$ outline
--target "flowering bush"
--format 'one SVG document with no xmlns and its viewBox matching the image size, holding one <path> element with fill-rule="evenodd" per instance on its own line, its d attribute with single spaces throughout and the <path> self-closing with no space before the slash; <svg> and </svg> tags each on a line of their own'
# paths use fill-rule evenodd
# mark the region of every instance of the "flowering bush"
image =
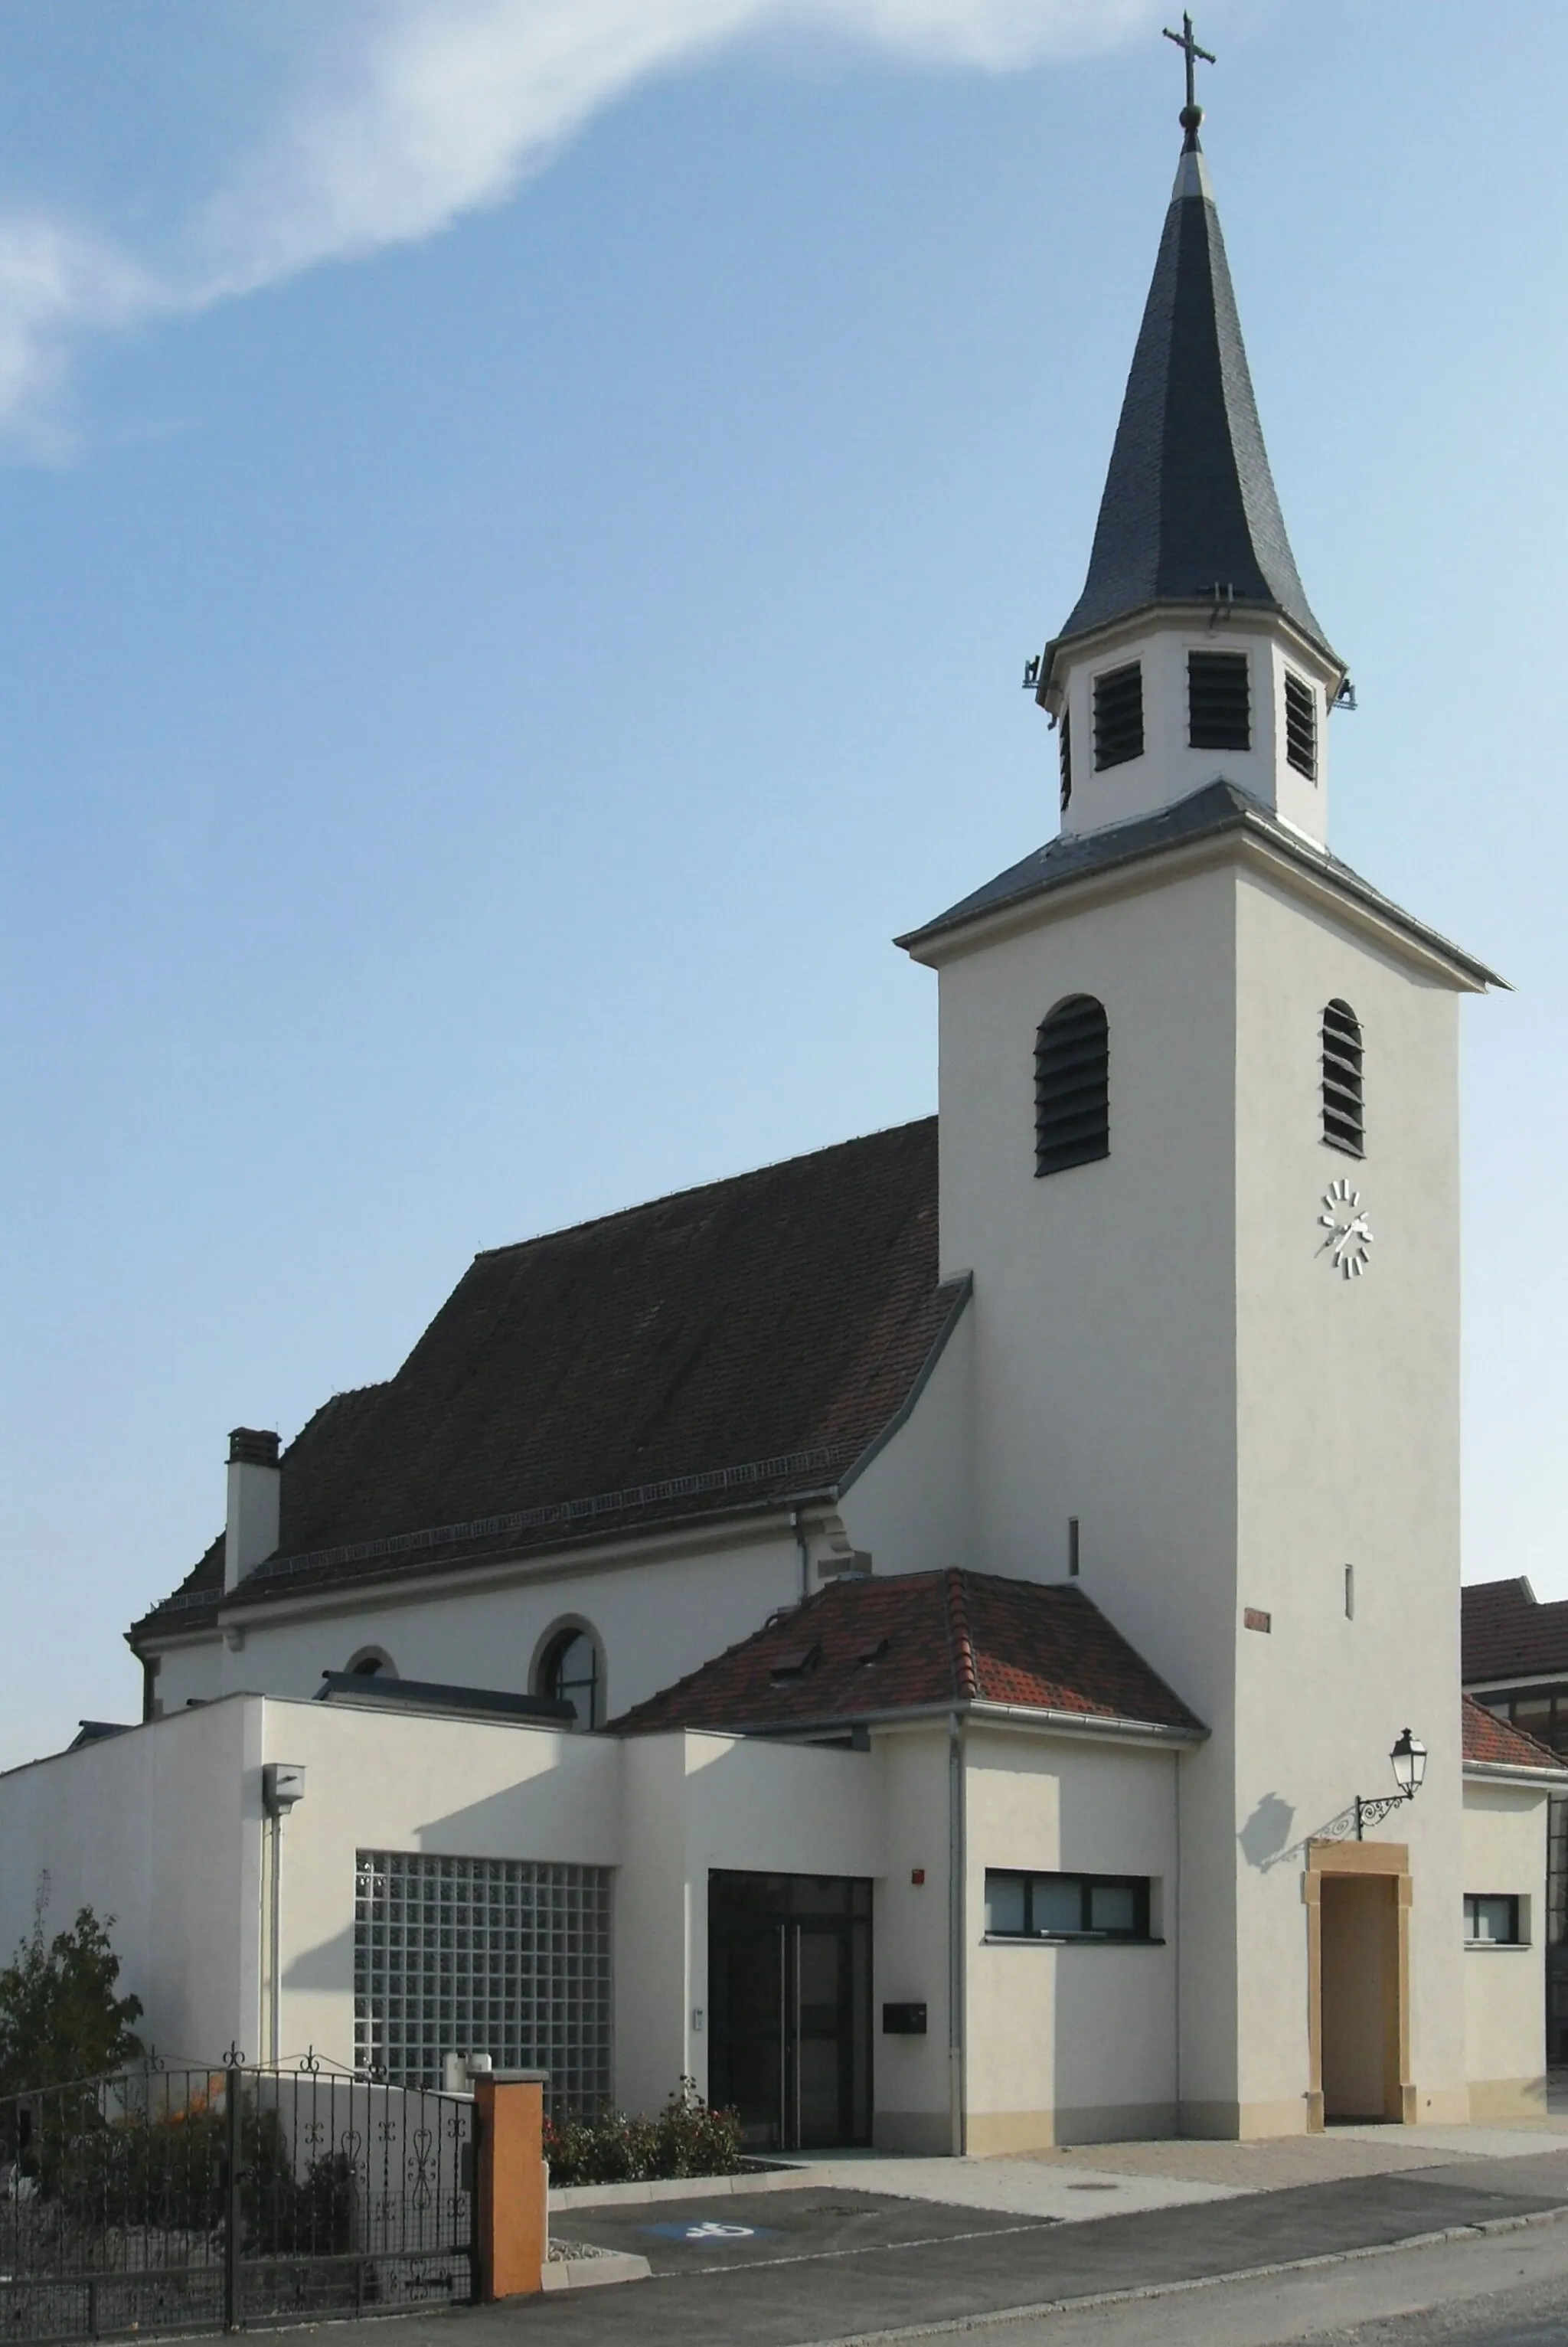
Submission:
<svg viewBox="0 0 1568 2347">
<path fill-rule="evenodd" d="M 697 2093 L 694 2079 L 683 2076 L 662 2110 L 653 2116 L 607 2112 L 596 2120 L 544 2120 L 543 2143 L 552 2184 L 563 2186 L 733 2174 L 742 2167 L 740 2116 L 734 2109 L 711 2109 Z"/>
</svg>

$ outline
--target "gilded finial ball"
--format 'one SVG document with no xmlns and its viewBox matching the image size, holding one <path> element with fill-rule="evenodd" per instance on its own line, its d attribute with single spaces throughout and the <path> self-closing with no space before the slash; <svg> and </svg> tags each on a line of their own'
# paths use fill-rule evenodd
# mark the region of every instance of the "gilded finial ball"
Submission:
<svg viewBox="0 0 1568 2347">
<path fill-rule="evenodd" d="M 1199 129 L 1204 118 L 1204 111 L 1200 106 L 1194 105 L 1183 108 L 1179 116 L 1180 125 L 1186 133 L 1193 134 Z"/>
</svg>

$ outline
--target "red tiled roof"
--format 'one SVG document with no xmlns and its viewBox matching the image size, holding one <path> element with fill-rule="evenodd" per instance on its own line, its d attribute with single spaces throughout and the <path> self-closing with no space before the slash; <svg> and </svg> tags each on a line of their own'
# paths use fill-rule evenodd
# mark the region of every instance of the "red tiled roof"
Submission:
<svg viewBox="0 0 1568 2347">
<path fill-rule="evenodd" d="M 616 1731 L 636 1733 L 675 1728 L 784 1731 L 808 1724 L 854 1721 L 899 1710 L 981 1702 L 1204 1732 L 1197 1718 L 1078 1588 L 948 1571 L 845 1579 L 831 1583 L 744 1641 L 610 1724 Z"/>
<path fill-rule="evenodd" d="M 929 1118 L 478 1256 L 402 1367 L 386 1382 L 333 1398 L 290 1445 L 282 1461 L 280 1559 L 306 1560 L 295 1571 L 253 1574 L 230 1602 L 263 1604 L 275 1594 L 549 1546 L 581 1532 L 615 1532 L 832 1485 L 905 1406 L 964 1296 L 962 1284 L 938 1285 L 937 1120 Z M 168 1602 L 137 1626 L 195 1626 L 210 1617 L 223 1584 L 220 1538 Z"/>
<path fill-rule="evenodd" d="M 1514 1677 L 1528 1678 L 1560 1672 L 1568 1677 L 1568 1600 L 1539 1604 L 1526 1578 L 1519 1577 L 1464 1587 L 1461 1592 L 1461 1678 L 1466 1685 L 1498 1684 Z"/>
<path fill-rule="evenodd" d="M 1557 1754 L 1519 1727 L 1496 1717 L 1468 1693 L 1462 1696 L 1462 1751 L 1465 1761 L 1534 1768 L 1564 1769 L 1564 1762 Z"/>
</svg>

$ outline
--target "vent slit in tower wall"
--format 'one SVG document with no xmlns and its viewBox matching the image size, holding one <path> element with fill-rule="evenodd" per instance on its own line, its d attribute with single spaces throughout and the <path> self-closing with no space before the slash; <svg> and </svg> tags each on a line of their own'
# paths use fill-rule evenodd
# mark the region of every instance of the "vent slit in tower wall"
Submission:
<svg viewBox="0 0 1568 2347">
<path fill-rule="evenodd" d="M 1064 813 L 1070 805 L 1072 788 L 1070 712 L 1064 710 L 1061 721 L 1059 750 L 1060 772 L 1060 805 Z"/>
<path fill-rule="evenodd" d="M 1145 750 L 1141 662 L 1133 661 L 1096 677 L 1093 688 L 1094 761 L 1098 771 L 1141 757 Z"/>
<path fill-rule="evenodd" d="M 1322 1024 L 1322 1139 L 1328 1145 L 1358 1158 L 1365 1154 L 1362 1033 L 1358 1020 L 1348 1004 L 1336 999 L 1325 1007 Z"/>
<path fill-rule="evenodd" d="M 1287 671 L 1285 680 L 1285 708 L 1287 764 L 1311 780 L 1317 780 L 1317 702 L 1314 689 L 1306 682 Z"/>
<path fill-rule="evenodd" d="M 1246 751 L 1251 747 L 1248 661 L 1245 653 L 1194 651 L 1188 654 L 1189 743 L 1194 748 Z"/>
<path fill-rule="evenodd" d="M 1108 1024 L 1104 1008 L 1095 998 L 1076 995 L 1057 1006 L 1039 1027 L 1036 1044 L 1036 1174 L 1040 1177 L 1109 1156 Z"/>
</svg>

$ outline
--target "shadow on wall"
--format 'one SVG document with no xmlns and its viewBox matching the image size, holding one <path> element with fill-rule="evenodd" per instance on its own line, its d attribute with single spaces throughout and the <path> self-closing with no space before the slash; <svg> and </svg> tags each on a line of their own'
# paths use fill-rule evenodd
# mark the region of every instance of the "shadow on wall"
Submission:
<svg viewBox="0 0 1568 2347">
<path fill-rule="evenodd" d="M 1264 1796 L 1236 1837 L 1247 1864 L 1257 1870 L 1266 1870 L 1287 1852 L 1296 1812 L 1293 1807 L 1275 1791 Z"/>
</svg>

